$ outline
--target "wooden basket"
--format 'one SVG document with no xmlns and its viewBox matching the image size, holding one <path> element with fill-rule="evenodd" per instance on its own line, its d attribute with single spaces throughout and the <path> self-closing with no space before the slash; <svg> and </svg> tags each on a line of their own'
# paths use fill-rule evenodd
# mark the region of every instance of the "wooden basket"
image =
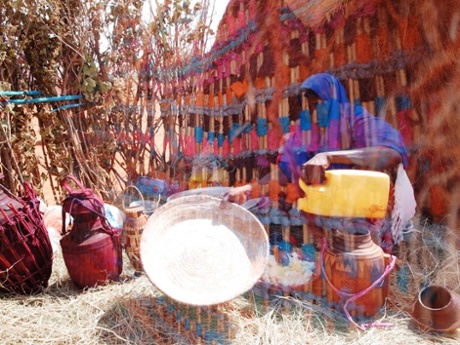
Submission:
<svg viewBox="0 0 460 345">
<path fill-rule="evenodd" d="M 125 213 L 126 217 L 123 227 L 122 238 L 123 246 L 133 268 L 137 271 L 143 271 L 142 263 L 140 257 L 140 242 L 143 231 L 148 218 L 145 212 L 144 199 L 140 190 L 135 185 L 130 185 L 124 190 L 123 211 Z M 126 205 L 126 193 L 130 189 L 132 189 L 139 195 L 140 199 L 132 203 L 130 199 L 127 208 Z M 160 200 L 158 197 L 157 208 Z"/>
</svg>

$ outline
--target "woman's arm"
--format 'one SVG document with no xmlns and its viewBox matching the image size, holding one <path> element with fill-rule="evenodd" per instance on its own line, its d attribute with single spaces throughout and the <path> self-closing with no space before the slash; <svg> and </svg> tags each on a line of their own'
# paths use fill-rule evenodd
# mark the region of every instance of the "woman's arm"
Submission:
<svg viewBox="0 0 460 345">
<path fill-rule="evenodd" d="M 400 153 L 394 149 L 386 146 L 374 146 L 376 147 L 371 147 L 349 150 L 326 152 L 320 153 L 316 155 L 302 166 L 301 173 L 301 177 L 304 182 L 308 184 L 314 184 L 323 183 L 325 179 L 325 171 L 329 166 L 331 164 L 344 164 L 371 170 L 381 171 L 396 166 L 403 161 Z"/>
<path fill-rule="evenodd" d="M 226 200 L 234 202 L 241 204 L 246 200 L 240 196 L 244 193 L 250 192 L 256 185 L 261 186 L 269 183 L 272 178 L 271 174 L 268 174 L 255 181 L 245 185 L 237 187 L 233 187 L 228 191 L 224 197 Z M 286 186 L 289 181 L 281 169 L 277 168 L 278 170 L 278 181 L 281 186 Z"/>
<path fill-rule="evenodd" d="M 349 150 L 329 152 L 328 155 L 330 164 L 348 164 L 372 170 L 382 171 L 382 170 L 396 166 L 403 161 L 400 153 L 394 149 L 386 146 L 377 146 L 375 147 L 371 147 Z"/>
</svg>

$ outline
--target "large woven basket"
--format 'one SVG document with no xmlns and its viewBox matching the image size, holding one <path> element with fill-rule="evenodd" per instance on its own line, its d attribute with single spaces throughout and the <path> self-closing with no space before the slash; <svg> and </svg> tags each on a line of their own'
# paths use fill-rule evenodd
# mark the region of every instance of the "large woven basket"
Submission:
<svg viewBox="0 0 460 345">
<path fill-rule="evenodd" d="M 190 195 L 171 200 L 156 211 L 148 220 L 141 239 L 140 251 L 145 273 L 154 285 L 175 300 L 192 305 L 212 305 L 228 301 L 251 289 L 261 276 L 267 264 L 269 251 L 268 237 L 263 226 L 253 214 L 240 206 L 208 195 Z"/>
</svg>

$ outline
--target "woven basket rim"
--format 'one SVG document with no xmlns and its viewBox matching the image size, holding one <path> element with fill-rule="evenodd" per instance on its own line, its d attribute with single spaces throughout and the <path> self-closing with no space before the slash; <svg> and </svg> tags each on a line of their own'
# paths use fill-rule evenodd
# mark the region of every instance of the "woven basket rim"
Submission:
<svg viewBox="0 0 460 345">
<path fill-rule="evenodd" d="M 250 212 L 238 205 L 207 195 L 188 195 L 169 201 L 158 209 L 147 221 L 141 238 L 140 251 L 145 273 L 151 282 L 164 293 L 180 302 L 193 305 L 211 305 L 226 302 L 235 298 L 249 290 L 254 286 L 262 275 L 268 262 L 269 248 L 268 236 L 261 222 Z M 214 271 L 216 263 L 222 264 Z M 205 224 L 205 228 L 199 228 L 200 224 Z M 204 255 L 211 252 L 210 256 Z"/>
</svg>

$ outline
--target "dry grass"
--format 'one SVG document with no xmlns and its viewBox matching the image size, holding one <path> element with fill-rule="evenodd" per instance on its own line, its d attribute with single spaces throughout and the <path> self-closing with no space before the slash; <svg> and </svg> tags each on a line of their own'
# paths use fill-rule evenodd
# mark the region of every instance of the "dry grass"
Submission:
<svg viewBox="0 0 460 345">
<path fill-rule="evenodd" d="M 33 296 L 5 295 L 0 298 L 0 344 L 185 344 L 192 342 L 171 327 L 171 321 L 159 315 L 163 313 L 158 298 L 162 296 L 145 276 L 133 277 L 134 272 L 126 256 L 122 281 L 83 291 L 76 289 L 69 278 L 59 250 L 55 258 L 50 285 L 43 293 Z M 441 284 L 458 292 L 460 279 L 458 254 L 456 250 L 449 248 L 439 235 L 439 228 L 420 225 L 421 231 L 411 240 L 403 266 L 407 271 L 406 292 L 397 287 L 401 280 L 394 274 L 392 292 L 382 313 L 374 321 L 389 323 L 393 326 L 384 328 L 372 327 L 363 332 L 349 325 L 342 315 L 322 306 L 289 298 L 282 298 L 272 302 L 270 308 L 264 309 L 258 299 L 247 295 L 221 306 L 218 310 L 233 327 L 231 344 L 257 344 L 389 344 L 457 344 L 460 339 L 459 333 L 450 336 L 421 333 L 411 327 L 409 311 L 420 285 L 427 282 Z M 433 244 L 434 239 L 439 242 Z"/>
</svg>

